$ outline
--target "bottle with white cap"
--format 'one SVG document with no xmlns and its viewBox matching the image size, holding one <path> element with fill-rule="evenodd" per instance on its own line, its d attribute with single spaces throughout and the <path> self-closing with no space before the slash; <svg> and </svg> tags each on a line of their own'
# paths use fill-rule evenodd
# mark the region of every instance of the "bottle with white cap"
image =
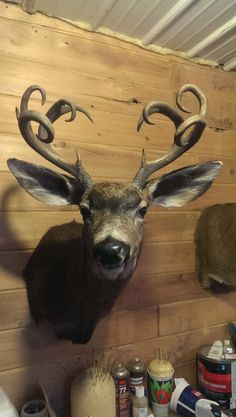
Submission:
<svg viewBox="0 0 236 417">
<path fill-rule="evenodd" d="M 140 386 L 135 387 L 135 396 L 133 396 L 132 403 L 132 416 L 135 417 L 147 417 L 148 415 L 148 401 L 146 396 L 145 395 L 144 390 L 144 386 L 140 385 Z"/>
</svg>

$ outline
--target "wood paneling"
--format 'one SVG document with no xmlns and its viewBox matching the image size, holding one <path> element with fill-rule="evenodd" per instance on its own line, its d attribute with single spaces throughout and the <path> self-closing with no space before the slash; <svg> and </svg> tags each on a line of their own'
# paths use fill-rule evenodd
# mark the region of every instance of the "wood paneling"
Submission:
<svg viewBox="0 0 236 417">
<path fill-rule="evenodd" d="M 229 294 L 219 294 L 213 297 L 195 300 L 173 303 L 159 306 L 159 334 L 162 336 L 175 333 L 181 331 L 187 331 L 198 328 L 203 328 L 220 323 L 226 323 L 233 320 L 236 320 L 236 311 L 235 307 L 236 303 L 236 293 L 231 293 Z"/>
<path fill-rule="evenodd" d="M 205 297 L 210 297 L 210 294 L 203 290 L 197 280 L 195 272 L 187 272 L 185 273 L 172 273 L 145 275 L 139 275 L 135 273 L 134 277 L 128 284 L 124 292 L 122 292 L 115 305 L 112 311 L 124 311 L 167 303 Z M 18 276 L 11 280 L 7 278 L 6 274 L 3 274 L 3 278 L 1 278 L 0 299 L 0 309 L 1 315 L 0 330 L 7 329 L 11 329 L 20 326 L 28 325 L 28 309 L 26 295 L 24 288 L 24 281 Z M 8 310 L 9 305 L 14 306 L 14 309 Z"/>
<path fill-rule="evenodd" d="M 72 70 L 80 73 L 98 75 L 102 78 L 108 73 L 111 79 L 133 82 L 145 85 L 144 81 L 147 76 L 151 87 L 160 88 L 164 85 L 167 90 L 169 87 L 169 62 L 166 60 L 156 60 L 154 55 L 147 56 L 145 60 L 141 59 L 137 59 L 137 54 L 123 49 L 108 45 L 105 47 L 99 43 L 95 42 L 59 31 L 50 31 L 46 28 L 36 28 L 31 25 L 16 21 L 12 21 L 2 18 L 0 24 L 2 41 L 1 46 L 3 54 L 25 59 L 25 57 L 30 57 L 30 62 L 38 62 L 60 68 L 65 65 L 64 55 L 66 58 L 66 66 Z M 157 79 L 156 73 L 160 74 Z"/>
<path fill-rule="evenodd" d="M 0 229 L 5 232 L 0 236 L 0 249 L 4 250 L 31 249 L 35 247 L 39 240 L 48 229 L 53 226 L 67 223 L 73 221 L 82 222 L 81 216 L 79 211 L 75 212 L 41 212 L 33 211 L 31 212 L 10 212 L 6 213 L 0 217 Z M 144 237 L 144 243 L 153 243 L 181 241 L 189 241 L 193 240 L 194 229 L 199 215 L 197 212 L 175 212 L 171 213 L 165 212 L 155 213 L 150 212 L 147 216 Z"/>
<path fill-rule="evenodd" d="M 8 289 L 21 288 L 24 286 L 21 274 L 26 263 L 29 257 L 32 252 L 31 251 L 27 251 L 21 250 L 23 251 L 0 251 L 0 289 L 3 290 Z"/>
<path fill-rule="evenodd" d="M 202 66 L 191 66 L 187 63 L 182 62 L 177 64 L 171 64 L 172 67 L 171 72 L 171 88 L 174 90 L 184 83 L 195 83 L 213 99 L 222 100 L 223 101 L 230 101 L 235 103 L 236 84 L 233 76 L 232 80 L 231 74 L 221 71 L 211 71 L 207 68 Z M 210 102 L 209 105 L 214 105 L 213 100 L 211 104 Z"/>
<path fill-rule="evenodd" d="M 107 86 L 95 77 L 93 78 L 78 74 L 73 74 L 66 68 L 56 74 L 53 68 L 28 62 L 23 62 L 7 57 L 1 57 L 2 65 L 8 68 L 8 73 L 0 73 L 0 91 L 3 95 L 2 116 L 2 127 L 1 132 L 6 134 L 11 133 L 19 135 L 15 115 L 15 107 L 19 105 L 21 92 L 31 83 L 35 83 L 34 71 L 36 70 L 39 84 L 46 86 L 49 102 L 45 105 L 46 109 L 52 102 L 65 94 L 61 89 L 65 78 L 69 78 L 66 85 L 66 96 L 77 102 L 89 111 L 94 120 L 93 124 L 83 115 L 78 115 L 78 120 L 68 125 L 64 120 L 58 121 L 56 125 L 56 137 L 63 141 L 71 140 L 81 143 L 105 144 L 118 146 L 151 149 L 163 151 L 171 144 L 173 135 L 173 125 L 162 116 L 153 116 L 153 120 L 157 120 L 157 126 L 144 125 L 138 134 L 135 129 L 144 104 L 151 100 L 173 102 L 173 95 L 169 90 L 151 89 L 142 89 L 134 84 L 127 85 L 119 81 L 119 96 L 114 87 L 110 85 L 110 92 L 106 91 Z M 209 155 L 210 157 L 219 155 L 231 157 L 234 155 L 234 129 L 220 129 L 216 126 L 207 128 L 199 142 L 190 152 Z M 32 97 L 32 104 L 36 109 L 40 109 L 40 101 L 33 98 L 38 96 L 36 92 Z M 225 109 L 232 108 L 232 102 L 223 103 Z M 92 82 L 91 91 L 87 90 L 83 94 L 83 89 Z M 98 87 L 102 89 L 94 97 L 92 93 Z M 129 104 L 132 97 L 136 97 L 138 103 Z M 16 64 L 19 69 L 16 84 Z M 74 91 L 77 84 L 78 93 Z M 6 88 L 10 84 L 11 91 Z M 231 119 L 233 120 L 234 112 Z"/>
<path fill-rule="evenodd" d="M 150 339 L 155 339 L 158 333 L 157 326 L 157 308 L 153 306 L 142 308 L 135 310 L 115 312 L 103 318 L 96 328 L 93 336 L 90 342 L 85 345 L 75 345 L 68 341 L 55 341 L 46 329 L 38 329 L 33 324 L 29 326 L 24 327 L 28 321 L 28 314 L 25 322 L 23 318 L 21 323 L 23 327 L 18 327 L 11 330 L 0 331 L 0 370 L 12 369 L 18 367 L 39 363 L 50 362 L 50 361 L 64 358 L 68 356 L 91 353 L 94 348 L 100 349 L 128 344 L 133 344 Z"/>
<path fill-rule="evenodd" d="M 128 284 L 124 292 L 122 292 L 117 301 L 114 308 L 116 310 L 135 308 L 148 305 L 156 305 L 173 302 L 206 297 L 210 297 L 210 294 L 202 289 L 197 279 L 195 272 L 188 272 L 182 273 L 175 272 L 173 273 L 164 273 L 144 275 L 139 275 L 135 272 L 133 279 Z"/>
<path fill-rule="evenodd" d="M 71 379 L 94 349 L 97 354 L 112 355 L 125 362 L 138 354 L 147 362 L 153 358 L 158 348 L 169 353 L 178 377 L 184 377 L 194 385 L 195 381 L 194 361 L 197 349 L 202 345 L 228 337 L 226 322 L 235 319 L 235 293 L 213 294 L 202 289 L 195 274 L 194 243 L 194 229 L 201 210 L 209 205 L 236 201 L 236 74 L 205 67 L 170 56 L 162 56 L 110 37 L 80 30 L 64 22 L 44 16 L 27 14 L 16 7 L 4 4 L 0 1 L 1 64 L 0 69 L 0 197 L 0 384 L 18 407 L 37 393 L 37 381 L 44 383 L 59 417 L 65 416 L 68 409 Z M 93 124 L 81 113 L 74 122 L 69 124 L 62 120 L 55 122 L 56 136 L 54 145 L 58 153 L 70 161 L 74 160 L 76 148 L 80 152 L 84 165 L 95 180 L 119 180 L 125 183 L 132 179 L 139 166 L 143 147 L 151 160 L 160 156 L 172 143 L 174 131 L 173 124 L 161 115 L 152 115 L 155 126 L 144 125 L 138 134 L 136 125 L 145 103 L 152 100 L 166 101 L 173 106 L 175 92 L 181 85 L 188 82 L 198 85 L 207 96 L 209 108 L 206 130 L 197 145 L 170 166 L 163 169 L 162 173 L 207 160 L 223 160 L 224 167 L 209 191 L 200 198 L 183 208 L 167 210 L 162 207 L 151 207 L 145 221 L 143 246 L 137 270 L 117 301 L 111 313 L 100 322 L 91 341 L 86 345 L 74 345 L 65 341 L 56 341 L 44 330 L 38 330 L 30 317 L 22 271 L 29 257 L 43 234 L 53 225 L 81 219 L 77 206 L 57 208 L 46 206 L 31 197 L 22 190 L 8 170 L 6 160 L 13 157 L 54 168 L 30 149 L 20 136 L 15 115 L 15 109 L 25 88 L 31 84 L 42 84 L 48 92 L 44 112 L 57 99 L 65 96 L 88 110 L 94 119 Z M 36 91 L 30 100 L 29 109 L 41 109 L 40 97 Z M 198 110 L 196 100 L 188 94 L 182 99 L 190 109 Z"/>
<path fill-rule="evenodd" d="M 8 54 L 0 59 L 4 66 L 8 61 L 8 72 L 1 73 L 0 82 L 0 92 L 10 95 L 15 94 L 20 96 L 27 86 L 36 82 L 35 78 L 37 77 L 37 84 L 44 85 L 47 90 L 47 95 L 49 100 L 54 100 L 58 99 L 58 95 L 65 95 L 64 90 L 66 85 L 66 94 L 70 99 L 78 102 L 78 94 L 91 97 L 96 89 L 96 95 L 100 98 L 117 101 L 124 104 L 127 108 L 127 101 L 135 97 L 139 101 L 147 101 L 151 99 L 155 99 L 162 86 L 165 91 L 165 83 L 158 87 L 154 86 L 148 87 L 144 85 L 138 85 L 132 80 L 124 78 L 116 80 L 112 77 L 106 77 L 105 71 L 102 76 L 100 72 L 97 75 L 89 74 L 86 71 L 81 73 L 75 70 L 72 71 L 67 61 L 63 59 L 61 63 L 60 72 L 56 67 L 48 65 L 45 63 L 35 62 L 25 59 L 19 60 L 18 57 L 12 54 Z M 11 80 L 11 87 L 7 87 Z M 16 61 L 18 63 L 16 69 Z M 12 81 L 17 80 L 17 83 Z"/>
<path fill-rule="evenodd" d="M 194 271 L 194 247 L 193 242 L 183 242 L 179 242 L 156 244 L 144 244 L 141 253 L 139 262 L 136 270 L 138 274 L 146 274 L 168 272 L 175 272 L 177 271 L 181 272 Z"/>
</svg>

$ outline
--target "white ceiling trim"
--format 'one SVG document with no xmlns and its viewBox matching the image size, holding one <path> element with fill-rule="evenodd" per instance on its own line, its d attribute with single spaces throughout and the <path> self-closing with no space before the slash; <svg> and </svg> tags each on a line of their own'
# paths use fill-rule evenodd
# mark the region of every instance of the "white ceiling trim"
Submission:
<svg viewBox="0 0 236 417">
<path fill-rule="evenodd" d="M 234 17 L 218 29 L 216 30 L 187 52 L 187 55 L 191 58 L 197 55 L 201 52 L 207 47 L 214 42 L 218 40 L 224 35 L 236 28 L 236 17 Z"/>
<path fill-rule="evenodd" d="M 225 63 L 223 67 L 225 71 L 229 71 L 235 68 L 236 68 L 236 58 L 232 59 L 230 62 L 229 60 L 226 64 Z"/>
<path fill-rule="evenodd" d="M 162 19 L 160 19 L 157 23 L 152 29 L 148 31 L 146 35 L 141 39 L 143 44 L 146 45 L 152 43 L 160 32 L 161 32 L 173 22 L 173 20 L 176 20 L 180 14 L 182 14 L 187 7 L 196 0 L 179 0 L 174 7 L 171 8 L 168 13 L 165 14 Z"/>
</svg>

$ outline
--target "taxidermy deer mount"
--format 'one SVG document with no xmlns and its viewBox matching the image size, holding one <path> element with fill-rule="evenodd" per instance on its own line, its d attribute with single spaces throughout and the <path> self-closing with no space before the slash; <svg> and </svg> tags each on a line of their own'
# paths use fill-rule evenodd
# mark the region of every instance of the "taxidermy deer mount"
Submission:
<svg viewBox="0 0 236 417">
<path fill-rule="evenodd" d="M 215 283 L 230 287 L 236 287 L 236 262 L 235 253 L 236 231 L 236 203 L 227 203 L 225 204 L 219 204 L 209 207 L 203 211 L 198 221 L 195 234 L 196 252 L 196 270 L 201 284 L 203 288 L 208 289 L 212 287 L 218 289 Z"/>
<path fill-rule="evenodd" d="M 174 141 L 168 152 L 159 159 L 147 162 L 143 151 L 141 165 L 130 184 L 114 182 L 95 183 L 83 167 L 78 152 L 76 162 L 72 164 L 67 162 L 58 155 L 50 144 L 54 137 L 53 123 L 61 116 L 67 113 L 71 114 L 69 121 L 75 120 L 77 110 L 91 119 L 90 115 L 83 109 L 64 99 L 55 102 L 45 115 L 38 111 L 28 110 L 28 103 L 32 93 L 37 89 L 42 97 L 42 105 L 46 100 L 46 93 L 42 87 L 36 85 L 28 88 L 22 96 L 20 107 L 16 112 L 20 131 L 24 139 L 36 152 L 72 176 L 64 175 L 34 164 L 15 159 L 8 159 L 8 166 L 22 187 L 37 199 L 51 205 L 78 205 L 84 221 L 83 226 L 75 222 L 52 228 L 43 237 L 29 261 L 24 271 L 29 303 L 34 320 L 38 323 L 42 322 L 48 324 L 54 331 L 58 338 L 66 338 L 75 343 L 84 343 L 88 342 L 98 321 L 110 310 L 120 292 L 132 275 L 137 263 L 141 247 L 144 218 L 150 204 L 157 204 L 167 207 L 179 207 L 195 199 L 204 193 L 210 186 L 222 165 L 220 161 L 212 161 L 183 168 L 150 180 L 147 179 L 159 169 L 169 164 L 197 143 L 206 125 L 207 102 L 202 92 L 193 85 L 185 85 L 177 91 L 176 102 L 181 110 L 188 112 L 181 103 L 183 94 L 189 90 L 198 100 L 200 109 L 198 115 L 192 116 L 186 120 L 173 108 L 162 102 L 151 102 L 144 109 L 137 126 L 138 132 L 144 121 L 150 124 L 149 116 L 155 113 L 160 113 L 168 117 L 175 125 Z M 38 134 L 33 131 L 32 122 L 39 123 Z"/>
</svg>

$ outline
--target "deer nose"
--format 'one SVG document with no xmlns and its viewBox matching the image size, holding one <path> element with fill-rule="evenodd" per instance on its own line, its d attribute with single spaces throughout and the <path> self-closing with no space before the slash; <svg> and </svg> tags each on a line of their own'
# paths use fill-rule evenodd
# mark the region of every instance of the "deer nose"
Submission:
<svg viewBox="0 0 236 417">
<path fill-rule="evenodd" d="M 125 243 L 114 239 L 108 238 L 98 244 L 94 248 L 94 254 L 97 261 L 104 267 L 108 269 L 114 269 L 120 266 L 128 259 L 130 252 L 130 247 Z"/>
</svg>

